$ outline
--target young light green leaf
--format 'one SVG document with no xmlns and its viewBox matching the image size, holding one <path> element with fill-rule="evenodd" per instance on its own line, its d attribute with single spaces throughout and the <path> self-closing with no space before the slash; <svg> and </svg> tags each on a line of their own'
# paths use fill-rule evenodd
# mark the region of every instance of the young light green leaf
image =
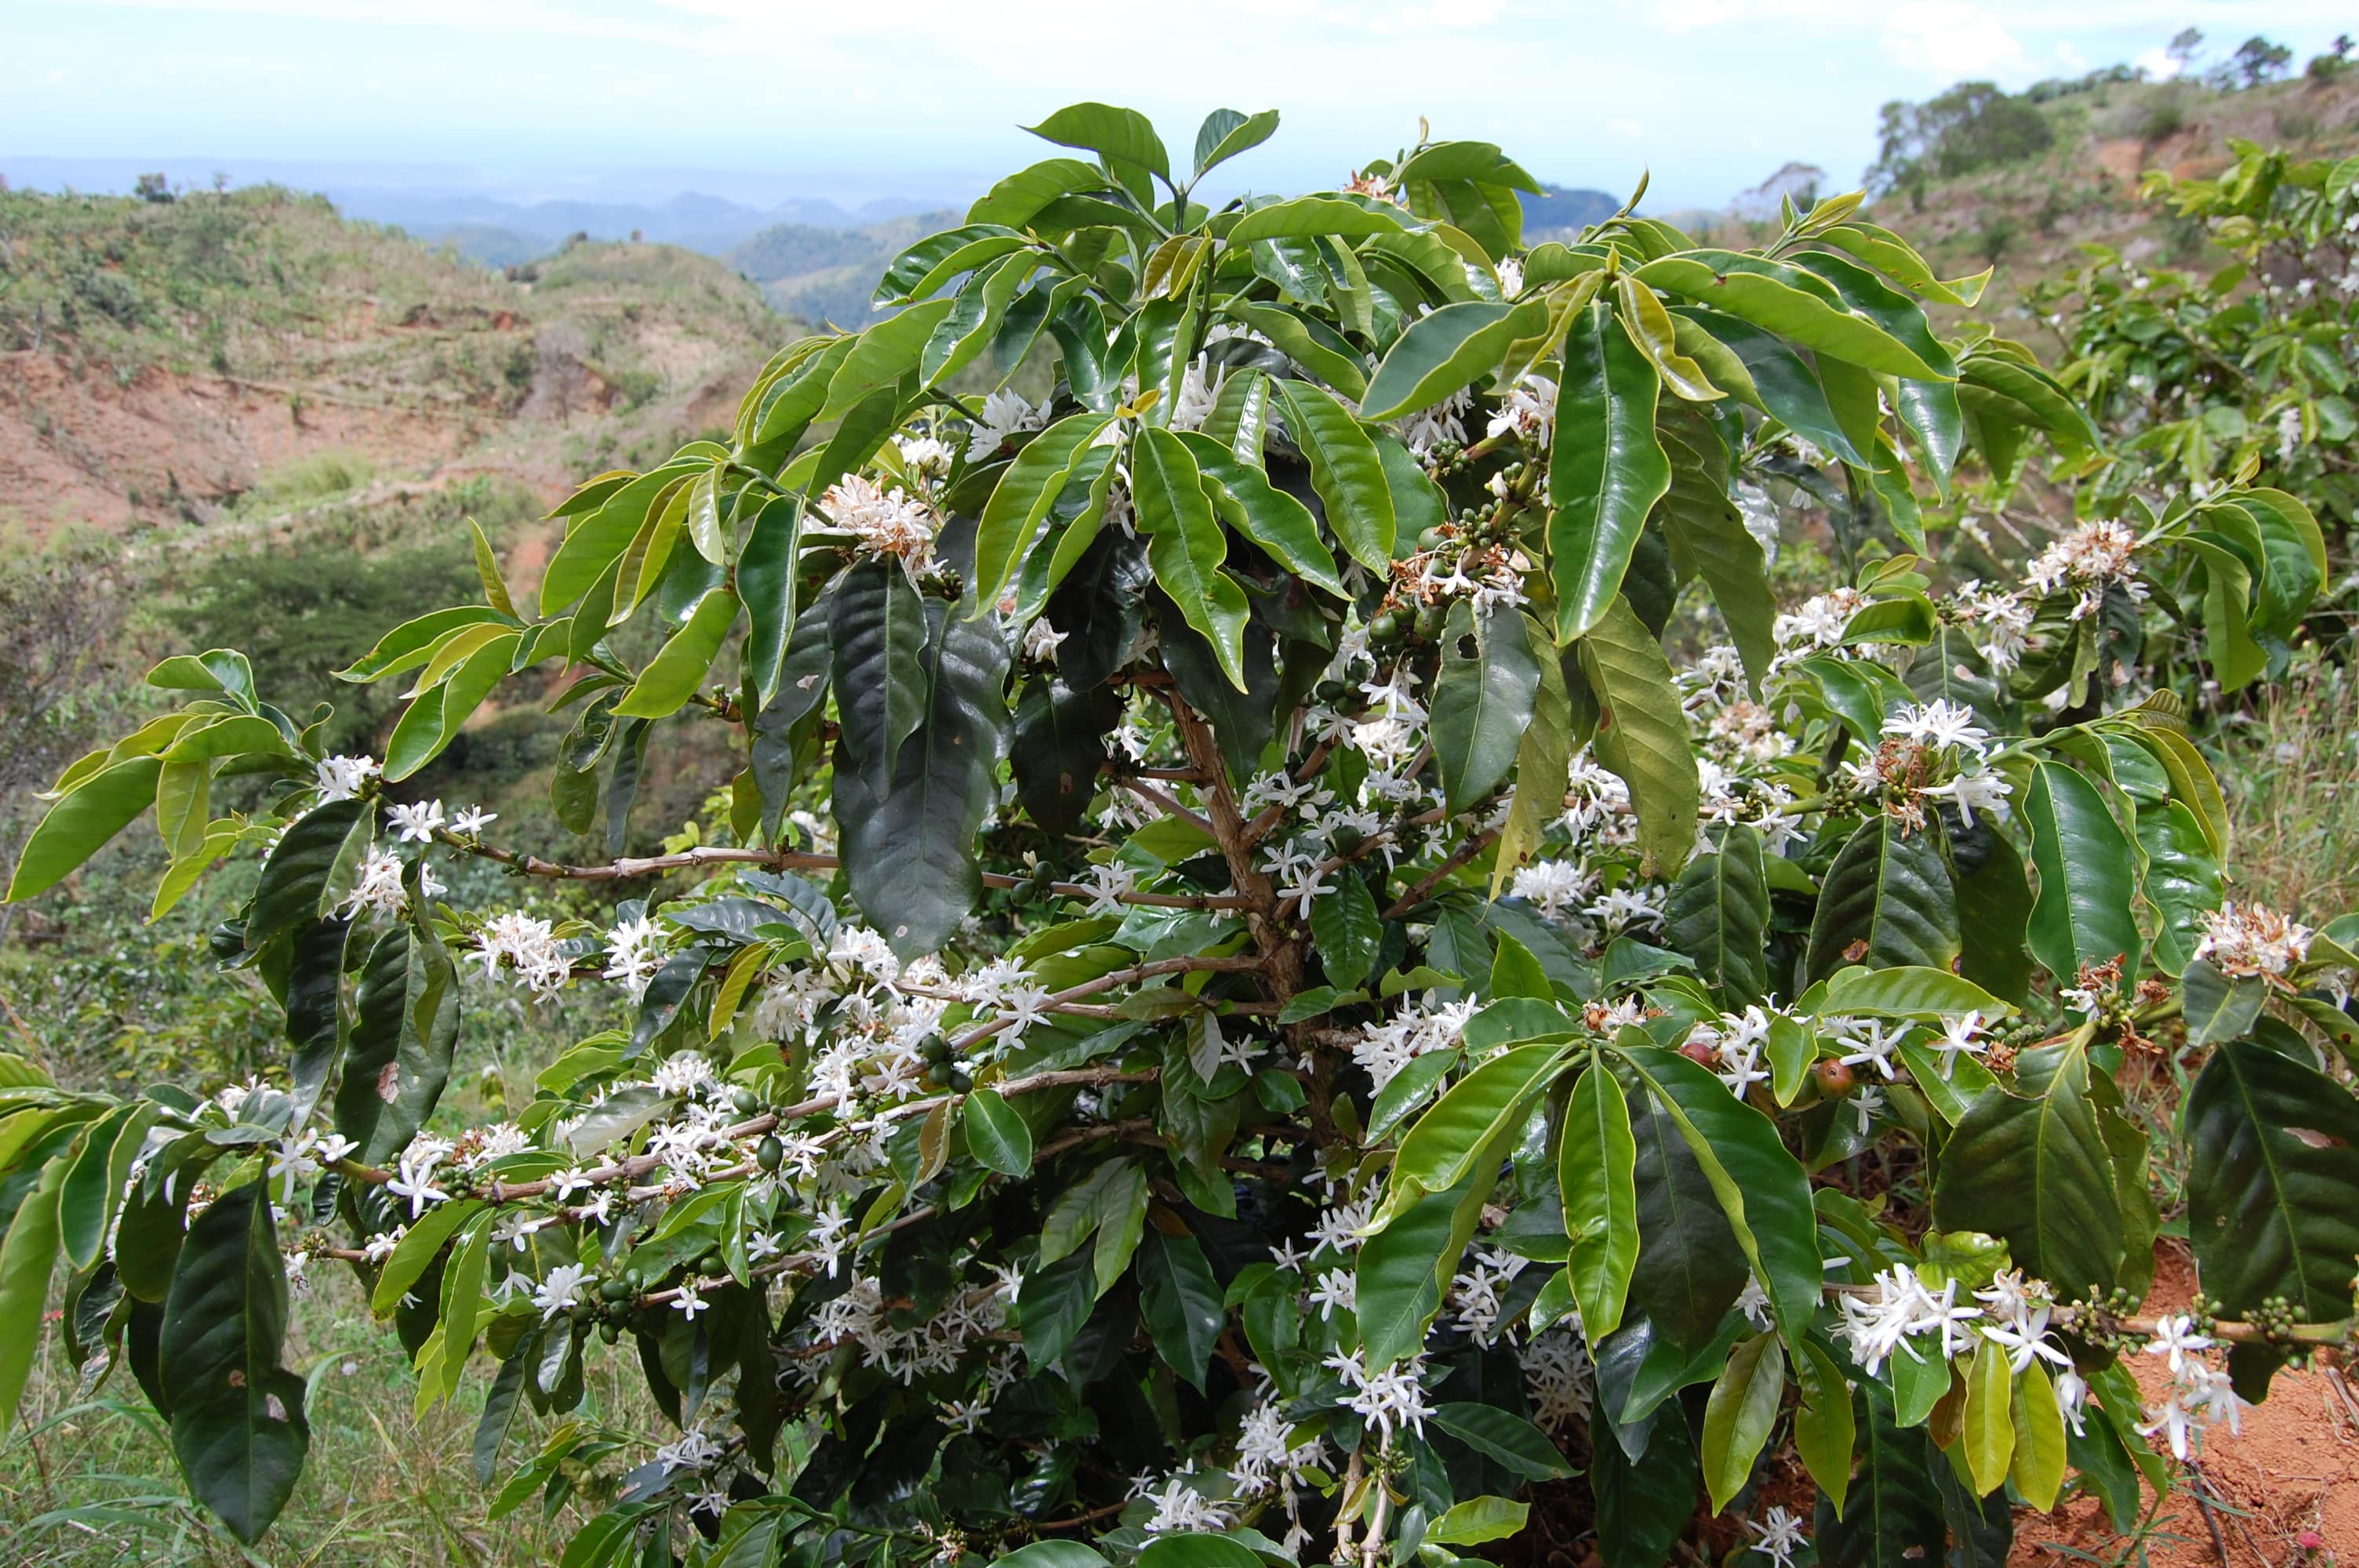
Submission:
<svg viewBox="0 0 2359 1568">
<path fill-rule="evenodd" d="M 1609 306 L 1599 300 L 1575 315 L 1567 334 L 1549 464 L 1551 509 L 1548 527 L 1550 570 L 1558 596 L 1556 633 L 1560 643 L 1570 643 L 1590 633 L 1606 617 L 1619 593 L 1648 514 L 1669 488 L 1672 472 L 1654 427 L 1660 381 L 1653 364 L 1638 351 Z"/>
</svg>

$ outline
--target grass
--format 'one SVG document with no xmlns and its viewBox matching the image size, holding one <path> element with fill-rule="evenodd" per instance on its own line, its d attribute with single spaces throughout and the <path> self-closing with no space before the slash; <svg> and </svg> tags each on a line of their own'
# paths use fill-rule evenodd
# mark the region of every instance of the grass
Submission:
<svg viewBox="0 0 2359 1568">
<path fill-rule="evenodd" d="M 390 1327 L 371 1322 L 359 1287 L 340 1269 L 294 1302 L 287 1364 L 307 1379 L 311 1451 L 296 1494 L 272 1531 L 249 1552 L 187 1498 L 162 1423 L 123 1368 L 92 1391 L 48 1347 L 37 1364 L 19 1426 L 0 1446 L 0 1568 L 124 1568 L 135 1564 L 266 1564 L 275 1568 L 329 1563 L 347 1568 L 499 1568 L 555 1563 L 580 1518 L 569 1510 L 549 1520 L 537 1502 L 489 1524 L 484 1518 L 494 1491 L 475 1485 L 470 1454 L 488 1375 L 470 1376 L 453 1402 L 417 1412 L 408 1361 Z M 623 1353 L 590 1357 L 588 1398 L 572 1418 L 651 1433 L 666 1431 Z M 559 1418 L 526 1417 L 504 1453 L 498 1482 L 531 1454 Z"/>
<path fill-rule="evenodd" d="M 2248 711 L 2222 725 L 2215 759 L 2233 821 L 2232 897 L 2257 900 L 2315 926 L 2359 905 L 2359 682 L 2349 667 L 2306 650 Z"/>
</svg>

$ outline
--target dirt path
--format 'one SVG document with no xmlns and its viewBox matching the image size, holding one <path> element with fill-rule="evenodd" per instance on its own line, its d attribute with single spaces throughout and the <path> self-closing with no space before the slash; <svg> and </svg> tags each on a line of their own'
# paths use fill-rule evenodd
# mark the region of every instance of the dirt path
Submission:
<svg viewBox="0 0 2359 1568">
<path fill-rule="evenodd" d="M 2185 1476 L 2155 1516 L 2143 1545 L 2114 1533 L 2093 1499 L 2073 1499 L 2048 1517 L 2019 1512 L 2012 1565 L 2122 1563 L 2160 1568 L 2321 1568 L 2331 1563 L 2359 1565 L 2359 1404 L 2342 1378 L 2316 1368 L 2278 1374 L 2265 1402 L 2245 1412 L 2241 1437 L 2215 1428 L 2193 1463 L 2198 1475 Z M 2182 1255 L 2164 1252 L 2147 1308 L 2164 1313 L 2183 1307 L 2195 1291 L 2192 1269 Z M 2127 1358 L 2142 1388 L 2158 1398 L 2168 1379 L 2160 1360 L 2143 1355 Z M 2214 1504 L 2208 1510 L 2187 1487 L 2199 1479 Z"/>
</svg>

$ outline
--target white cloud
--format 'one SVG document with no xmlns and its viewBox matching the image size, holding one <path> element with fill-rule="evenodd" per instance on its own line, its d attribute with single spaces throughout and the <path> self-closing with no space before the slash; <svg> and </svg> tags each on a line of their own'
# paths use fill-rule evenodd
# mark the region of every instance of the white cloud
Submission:
<svg viewBox="0 0 2359 1568">
<path fill-rule="evenodd" d="M 1645 133 L 1644 126 L 1635 120 L 1627 118 L 1615 118 L 1607 122 L 1606 127 L 1611 134 L 1626 140 L 1636 141 L 1644 138 Z"/>
<path fill-rule="evenodd" d="M 2018 75 L 2028 66 L 2022 47 L 1999 19 L 1984 7 L 1960 0 L 1910 0 L 1889 12 L 1883 36 L 1884 49 L 1899 62 L 1946 83 L 1970 78 Z"/>
</svg>

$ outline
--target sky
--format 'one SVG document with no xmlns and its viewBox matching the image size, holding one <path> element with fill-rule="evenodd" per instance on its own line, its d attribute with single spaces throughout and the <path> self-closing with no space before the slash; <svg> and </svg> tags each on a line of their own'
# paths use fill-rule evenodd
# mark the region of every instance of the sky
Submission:
<svg viewBox="0 0 2359 1568">
<path fill-rule="evenodd" d="M 1331 185 L 1361 162 L 1414 142 L 1423 115 L 1437 135 L 1496 141 L 1543 181 L 1625 192 L 1650 171 L 1649 210 L 1719 205 L 1793 158 L 1821 165 L 1846 185 L 1873 159 L 1876 107 L 1979 76 L 2012 87 L 2127 59 L 2162 65 L 2160 46 L 2183 26 L 2201 27 L 2216 56 L 2256 31 L 2293 46 L 2298 65 L 2359 19 L 2347 0 L 0 0 L 0 174 L 34 158 L 200 159 L 240 179 L 266 164 L 369 165 L 391 178 L 474 185 L 506 198 L 694 189 L 741 199 L 970 199 L 998 175 L 1049 151 L 1018 129 L 1069 101 L 1100 99 L 1148 112 L 1177 152 L 1212 107 L 1282 111 L 1278 136 L 1233 167 L 1237 184 L 1278 190 Z"/>
</svg>

